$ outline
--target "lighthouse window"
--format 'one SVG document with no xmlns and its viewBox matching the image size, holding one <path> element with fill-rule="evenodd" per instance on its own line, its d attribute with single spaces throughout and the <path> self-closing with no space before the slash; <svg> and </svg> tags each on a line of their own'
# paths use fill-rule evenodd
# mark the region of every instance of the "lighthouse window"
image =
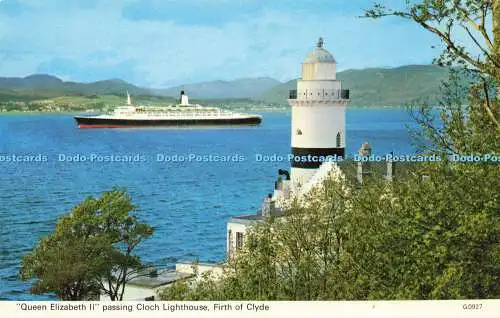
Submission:
<svg viewBox="0 0 500 318">
<path fill-rule="evenodd" d="M 341 147 L 341 135 L 339 131 L 336 137 L 336 146 L 337 148 Z"/>
<path fill-rule="evenodd" d="M 299 129 L 297 129 L 296 134 L 298 135 L 302 135 L 302 131 Z"/>
</svg>

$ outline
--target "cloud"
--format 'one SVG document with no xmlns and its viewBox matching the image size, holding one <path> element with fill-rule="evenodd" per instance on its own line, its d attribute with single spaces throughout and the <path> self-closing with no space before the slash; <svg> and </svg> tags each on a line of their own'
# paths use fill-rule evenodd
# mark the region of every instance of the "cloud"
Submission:
<svg viewBox="0 0 500 318">
<path fill-rule="evenodd" d="M 81 78 L 89 82 L 110 78 L 111 73 L 113 78 L 122 79 L 131 82 L 137 82 L 139 77 L 135 70 L 137 63 L 133 60 L 127 60 L 112 64 L 94 66 L 86 65 L 80 65 L 75 61 L 63 58 L 53 58 L 51 61 L 43 62 L 37 67 L 37 73 L 52 74 L 56 74 L 64 80 L 70 80 L 76 78 Z"/>
<path fill-rule="evenodd" d="M 307 1 L 286 2 L 282 0 L 271 1 L 263 6 L 261 0 L 234 1 L 225 0 L 147 1 L 126 0 L 122 1 L 92 0 L 82 7 L 82 1 L 41 0 L 17 0 L 20 5 L 28 6 L 19 16 L 5 15 L 0 21 L 0 76 L 23 76 L 36 72 L 48 72 L 70 80 L 81 81 L 121 77 L 136 84 L 144 86 L 162 87 L 191 82 L 219 79 L 225 80 L 255 76 L 269 76 L 282 80 L 298 77 L 301 62 L 320 35 L 325 38 L 326 46 L 338 60 L 340 69 L 398 65 L 412 63 L 429 63 L 436 52 L 426 48 L 435 43 L 432 37 L 413 25 L 390 19 L 374 20 L 358 19 L 359 7 L 370 6 L 370 2 L 357 0 L 345 6 L 334 5 L 337 1 L 320 0 L 314 3 Z M 129 8 L 140 5 L 147 6 L 142 15 L 123 17 Z M 217 20 L 208 15 L 224 7 Z M 183 4 L 182 15 L 176 14 L 174 8 L 180 8 L 179 2 Z M 160 9 L 158 16 L 145 13 Z"/>
</svg>

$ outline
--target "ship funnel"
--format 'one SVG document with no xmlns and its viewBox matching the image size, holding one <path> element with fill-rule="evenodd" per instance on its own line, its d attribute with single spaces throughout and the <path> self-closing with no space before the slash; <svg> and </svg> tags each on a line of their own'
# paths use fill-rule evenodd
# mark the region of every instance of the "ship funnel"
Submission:
<svg viewBox="0 0 500 318">
<path fill-rule="evenodd" d="M 189 101 L 188 97 L 185 93 L 183 89 L 180 94 L 180 104 L 183 105 L 189 105 Z"/>
<path fill-rule="evenodd" d="M 127 105 L 131 105 L 132 103 L 131 102 L 131 98 L 129 93 L 127 89 Z"/>
</svg>

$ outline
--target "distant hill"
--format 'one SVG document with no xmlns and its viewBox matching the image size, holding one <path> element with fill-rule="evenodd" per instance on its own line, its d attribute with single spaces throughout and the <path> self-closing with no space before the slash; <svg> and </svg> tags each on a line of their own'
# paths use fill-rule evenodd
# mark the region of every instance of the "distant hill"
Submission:
<svg viewBox="0 0 500 318">
<path fill-rule="evenodd" d="M 264 103 L 285 105 L 290 89 L 296 89 L 296 80 L 282 83 L 274 79 L 265 77 L 240 79 L 229 81 L 213 81 L 190 84 L 164 89 L 154 89 L 142 88 L 118 79 L 105 80 L 91 83 L 85 83 L 67 82 L 53 76 L 44 74 L 36 74 L 22 78 L 0 77 L 0 102 L 13 101 L 28 101 L 48 99 L 64 96 L 81 96 L 91 98 L 103 95 L 124 96 L 127 90 L 135 98 L 146 97 L 146 99 L 172 97 L 177 98 L 181 90 L 185 90 L 190 97 L 200 100 L 222 100 L 251 99 L 260 104 Z M 343 81 L 343 87 L 350 89 L 351 105 L 356 106 L 399 106 L 418 98 L 431 98 L 436 95 L 441 81 L 447 77 L 447 69 L 431 65 L 410 65 L 394 68 L 374 68 L 358 70 L 348 70 L 337 73 L 338 79 Z"/>
<path fill-rule="evenodd" d="M 358 70 L 348 70 L 337 73 L 337 78 L 342 81 L 343 88 L 350 89 L 351 106 L 401 106 L 408 102 L 420 98 L 428 98 L 433 99 L 439 92 L 439 86 L 442 80 L 446 79 L 448 75 L 448 69 L 432 65 L 411 65 L 394 68 L 373 68 Z M 296 80 L 292 80 L 276 86 L 260 95 L 252 97 L 253 99 L 271 103 L 285 104 L 288 97 L 289 90 L 296 89 Z"/>
<path fill-rule="evenodd" d="M 151 89 L 138 87 L 119 79 L 112 79 L 88 83 L 66 82 L 54 76 L 43 74 L 36 74 L 22 78 L 0 77 L 0 101 L 25 101 L 69 95 L 83 96 L 102 95 L 118 95 L 123 96 L 127 90 L 132 95 L 152 96 L 153 95 L 165 97 L 178 97 L 181 90 L 185 90 L 188 95 L 193 98 L 204 99 L 247 99 L 260 94 L 282 83 L 272 78 L 247 78 L 228 81 L 217 81 L 203 82 L 164 89 Z"/>
<path fill-rule="evenodd" d="M 229 81 L 221 81 L 221 80 L 182 85 L 180 86 L 164 89 L 151 90 L 152 93 L 162 96 L 178 97 L 180 90 L 185 90 L 188 95 L 193 98 L 214 99 L 242 99 L 260 95 L 282 83 L 277 80 L 266 77 L 261 77 L 257 78 L 246 78 Z"/>
<path fill-rule="evenodd" d="M 127 90 L 134 95 L 152 95 L 148 89 L 141 88 L 118 79 L 100 81 L 91 83 L 86 83 L 66 82 L 54 76 L 43 74 L 36 74 L 22 78 L 0 77 L 0 101 L 25 101 L 71 95 L 83 96 L 102 95 L 124 95 Z"/>
<path fill-rule="evenodd" d="M 42 74 L 35 74 L 22 78 L 18 78 L 0 77 L 0 89 L 30 89 L 34 88 L 45 89 L 52 89 L 60 87 L 63 85 L 63 81 L 56 77 L 48 75 Z"/>
</svg>

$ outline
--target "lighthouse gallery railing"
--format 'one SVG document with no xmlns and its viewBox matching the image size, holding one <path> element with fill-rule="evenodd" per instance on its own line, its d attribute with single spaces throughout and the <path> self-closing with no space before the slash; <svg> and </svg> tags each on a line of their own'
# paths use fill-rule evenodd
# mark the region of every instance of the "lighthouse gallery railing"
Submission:
<svg viewBox="0 0 500 318">
<path fill-rule="evenodd" d="M 349 89 L 339 89 L 327 90 L 323 89 L 299 91 L 295 89 L 289 91 L 289 99 L 298 99 L 299 95 L 301 99 L 311 100 L 324 99 L 349 99 Z"/>
</svg>

